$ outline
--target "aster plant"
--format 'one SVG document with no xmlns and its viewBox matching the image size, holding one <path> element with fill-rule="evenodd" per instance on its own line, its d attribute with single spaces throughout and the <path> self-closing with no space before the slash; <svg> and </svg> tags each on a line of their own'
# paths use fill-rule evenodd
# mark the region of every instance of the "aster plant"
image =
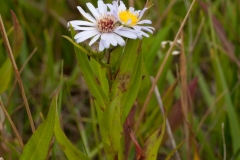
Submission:
<svg viewBox="0 0 240 160">
<path fill-rule="evenodd" d="M 134 104 L 141 84 L 143 73 L 143 56 L 141 51 L 142 37 L 149 37 L 148 33 L 153 33 L 154 29 L 151 25 L 151 20 L 142 20 L 143 14 L 150 8 L 146 7 L 142 10 L 135 10 L 132 6 L 128 9 L 122 1 L 114 1 L 110 4 L 105 4 L 102 0 L 98 0 L 96 8 L 90 3 L 85 4 L 91 13 L 85 12 L 82 7 L 78 6 L 77 8 L 85 20 L 73 20 L 68 22 L 68 26 L 71 33 L 72 38 L 65 36 L 74 46 L 75 51 L 79 66 L 92 96 L 95 108 L 97 112 L 99 129 L 106 157 L 110 160 L 117 159 L 121 160 L 128 159 L 128 154 L 125 149 L 126 145 L 126 137 L 130 135 L 136 147 L 136 155 L 137 159 L 156 159 L 157 151 L 164 133 L 165 127 L 163 124 L 161 135 L 159 128 L 147 141 L 142 150 L 140 146 L 137 142 L 128 121 L 128 116 Z"/>
</svg>

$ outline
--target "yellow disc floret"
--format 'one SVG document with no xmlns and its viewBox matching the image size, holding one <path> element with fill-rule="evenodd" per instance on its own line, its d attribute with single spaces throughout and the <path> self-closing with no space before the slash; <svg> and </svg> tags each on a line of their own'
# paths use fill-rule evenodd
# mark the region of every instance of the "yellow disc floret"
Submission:
<svg viewBox="0 0 240 160">
<path fill-rule="evenodd" d="M 139 14 L 134 14 L 129 11 L 126 10 L 124 11 L 119 12 L 119 17 L 121 21 L 125 24 L 132 26 L 136 25 L 137 21 L 138 23 L 138 17 L 137 19 L 138 15 Z M 130 24 L 128 24 L 129 22 L 130 20 Z"/>
</svg>

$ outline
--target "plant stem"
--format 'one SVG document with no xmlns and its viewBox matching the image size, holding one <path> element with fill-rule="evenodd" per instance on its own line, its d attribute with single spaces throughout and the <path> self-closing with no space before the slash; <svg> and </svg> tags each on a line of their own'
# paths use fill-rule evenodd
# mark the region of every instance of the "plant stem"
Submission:
<svg viewBox="0 0 240 160">
<path fill-rule="evenodd" d="M 154 90 L 155 94 L 158 104 L 159 107 L 163 117 L 164 117 L 165 111 L 164 112 L 165 108 L 164 110 L 163 105 L 160 93 L 157 86 L 155 86 Z M 172 147 L 172 149 L 175 149 L 176 147 L 176 143 L 173 136 L 170 124 L 169 123 L 167 116 L 166 119 L 166 126 L 167 132 L 169 136 Z M 181 159 L 177 150 L 175 151 L 176 157 L 177 160 L 181 160 Z M 154 80 L 155 79 L 151 76 L 150 78 L 153 85 Z"/>
</svg>

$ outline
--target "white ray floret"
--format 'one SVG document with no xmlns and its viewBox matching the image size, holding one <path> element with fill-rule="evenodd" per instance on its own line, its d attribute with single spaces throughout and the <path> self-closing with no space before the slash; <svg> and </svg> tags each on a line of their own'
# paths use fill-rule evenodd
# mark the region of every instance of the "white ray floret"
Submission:
<svg viewBox="0 0 240 160">
<path fill-rule="evenodd" d="M 139 37 L 140 31 L 137 31 L 133 29 L 128 28 L 124 26 L 119 25 L 118 22 L 117 18 L 110 13 L 107 9 L 107 5 L 101 0 L 98 0 L 98 8 L 96 8 L 90 3 L 86 4 L 89 10 L 91 11 L 92 15 L 88 13 L 85 12 L 81 7 L 77 7 L 79 11 L 82 15 L 88 21 L 79 20 L 75 20 L 68 22 L 68 27 L 71 23 L 71 25 L 74 29 L 75 30 L 80 32 L 76 34 L 74 38 L 77 43 L 80 43 L 88 39 L 92 38 L 90 42 L 89 43 L 89 47 L 100 39 L 99 44 L 99 51 L 103 51 L 105 48 L 109 48 L 110 44 L 114 46 L 121 45 L 119 46 L 124 46 L 125 44 L 125 40 L 121 37 L 126 37 L 131 39 L 135 39 Z"/>
<path fill-rule="evenodd" d="M 124 25 L 134 29 L 134 30 L 139 31 L 138 33 L 138 37 L 141 38 L 141 36 L 149 37 L 149 35 L 143 31 L 146 31 L 152 33 L 153 33 L 154 28 L 150 26 L 146 26 L 146 24 L 148 25 L 152 23 L 150 20 L 141 20 L 141 19 L 145 12 L 148 8 L 144 8 L 143 10 L 136 10 L 132 7 L 131 6 L 128 10 L 125 5 L 122 1 L 113 1 L 112 4 L 108 4 L 106 5 L 110 8 L 110 12 L 116 17 L 116 19 Z"/>
</svg>

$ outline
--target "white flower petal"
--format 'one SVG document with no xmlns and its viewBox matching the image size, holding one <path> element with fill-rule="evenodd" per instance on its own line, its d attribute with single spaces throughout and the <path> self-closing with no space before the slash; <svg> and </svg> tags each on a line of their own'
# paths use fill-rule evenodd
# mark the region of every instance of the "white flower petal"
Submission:
<svg viewBox="0 0 240 160">
<path fill-rule="evenodd" d="M 100 32 L 96 31 L 89 31 L 89 33 L 88 34 L 78 38 L 77 40 L 76 38 L 76 42 L 79 43 L 84 41 L 94 36 Z M 75 38 L 75 37 L 74 36 L 74 38 Z"/>
<path fill-rule="evenodd" d="M 105 48 L 109 48 L 110 47 L 110 43 L 109 39 L 102 41 L 104 42 L 104 46 Z"/>
<path fill-rule="evenodd" d="M 124 27 L 120 30 L 122 30 L 126 31 L 131 32 L 137 35 L 137 37 L 141 39 L 142 35 L 141 37 L 142 32 L 141 34 L 141 29 L 135 29 Z"/>
<path fill-rule="evenodd" d="M 90 46 L 98 40 L 101 35 L 101 33 L 97 34 L 89 43 L 89 47 Z"/>
<path fill-rule="evenodd" d="M 114 30 L 119 30 L 124 27 L 123 26 L 123 25 L 119 26 Z"/>
<path fill-rule="evenodd" d="M 110 46 L 109 37 L 109 33 L 105 33 L 101 34 L 101 39 L 105 48 L 109 48 Z"/>
<path fill-rule="evenodd" d="M 122 30 L 113 31 L 119 35 L 132 39 L 136 39 L 137 38 L 137 34 L 132 32 Z"/>
<path fill-rule="evenodd" d="M 101 35 L 101 39 L 106 40 L 108 39 L 108 34 L 110 33 L 102 33 Z"/>
<path fill-rule="evenodd" d="M 142 26 L 141 29 L 142 30 L 149 32 L 153 34 L 153 31 L 147 27 Z"/>
<path fill-rule="evenodd" d="M 143 20 L 141 21 L 140 21 L 136 24 L 151 24 L 153 23 L 149 20 Z"/>
<path fill-rule="evenodd" d="M 142 33 L 140 34 L 146 37 L 149 37 L 149 35 L 142 31 L 140 31 Z"/>
<path fill-rule="evenodd" d="M 74 28 L 74 30 L 98 30 L 94 27 L 85 27 L 73 26 Z"/>
<path fill-rule="evenodd" d="M 113 46 L 117 46 L 117 41 L 114 36 L 114 33 L 109 33 L 108 37 L 110 42 Z"/>
<path fill-rule="evenodd" d="M 117 42 L 120 46 L 124 46 L 125 44 L 125 42 L 122 37 L 116 34 L 113 34 L 113 35 Z"/>
<path fill-rule="evenodd" d="M 126 9 L 126 8 L 125 4 L 121 1 L 120 0 L 120 5 L 118 7 L 118 11 L 125 11 Z"/>
<path fill-rule="evenodd" d="M 141 33 L 137 35 L 139 39 L 142 39 L 142 34 Z"/>
<path fill-rule="evenodd" d="M 79 20 L 72 20 L 74 21 L 69 21 L 67 25 L 68 27 L 70 24 L 70 22 L 72 26 L 80 25 L 83 26 L 93 26 L 97 25 L 91 22 Z"/>
<path fill-rule="evenodd" d="M 144 28 L 148 28 L 149 29 L 154 30 L 156 29 L 150 26 L 141 26 Z"/>
<path fill-rule="evenodd" d="M 94 31 L 83 31 L 79 33 L 77 33 L 74 37 L 74 39 L 79 39 L 79 38 L 87 35 L 92 32 Z"/>
<path fill-rule="evenodd" d="M 138 16 L 140 15 L 138 14 L 142 11 L 140 10 L 136 10 L 138 11 L 134 11 L 134 14 Z"/>
<path fill-rule="evenodd" d="M 153 33 L 152 29 L 153 30 L 156 30 L 152 27 L 148 26 L 139 26 L 137 25 L 132 27 L 136 30 L 143 30 L 147 31 L 151 33 Z"/>
<path fill-rule="evenodd" d="M 79 33 L 77 33 L 74 37 L 74 39 L 78 39 L 87 35 L 90 34 L 98 32 L 97 30 L 89 30 L 87 31 L 83 31 Z"/>
<path fill-rule="evenodd" d="M 118 20 L 119 20 L 118 11 L 118 2 L 117 1 L 113 1 L 112 4 L 106 4 L 109 8 L 110 9 L 110 13 Z"/>
<path fill-rule="evenodd" d="M 140 31 L 141 30 L 141 26 L 133 26 L 133 27 L 135 30 Z"/>
<path fill-rule="evenodd" d="M 148 8 L 144 8 L 140 13 L 138 19 L 140 20 L 145 12 Z"/>
<path fill-rule="evenodd" d="M 110 10 L 111 11 L 115 10 L 116 9 L 114 5 L 115 4 L 106 4 Z M 114 3 L 116 1 L 111 2 Z"/>
<path fill-rule="evenodd" d="M 85 12 L 82 8 L 78 6 L 79 7 L 77 7 L 80 12 L 85 18 L 94 23 L 96 23 L 96 20 L 89 14 Z"/>
<path fill-rule="evenodd" d="M 132 7 L 130 7 L 129 10 L 131 13 L 134 13 L 134 8 Z"/>
<path fill-rule="evenodd" d="M 99 51 L 101 52 L 105 49 L 104 45 L 104 41 L 103 43 L 104 40 L 100 40 L 99 45 Z"/>
<path fill-rule="evenodd" d="M 100 16 L 98 10 L 90 3 L 88 3 L 86 4 L 89 9 L 92 13 L 93 15 L 96 19 Z"/>
<path fill-rule="evenodd" d="M 103 14 L 107 13 L 107 8 L 106 4 L 104 4 L 102 0 L 98 0 L 98 8 L 100 15 L 105 15 Z"/>
<path fill-rule="evenodd" d="M 131 28 L 126 27 L 122 27 L 121 30 L 128 31 L 135 33 L 138 33 L 138 30 L 135 30 Z"/>
</svg>

